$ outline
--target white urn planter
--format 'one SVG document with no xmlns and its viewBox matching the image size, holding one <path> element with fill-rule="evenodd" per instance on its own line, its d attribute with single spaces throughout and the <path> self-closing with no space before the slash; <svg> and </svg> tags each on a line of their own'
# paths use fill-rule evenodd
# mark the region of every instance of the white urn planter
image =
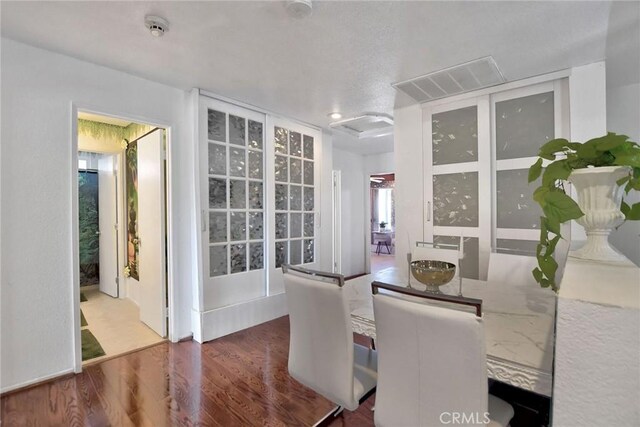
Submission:
<svg viewBox="0 0 640 427">
<path fill-rule="evenodd" d="M 568 179 L 575 187 L 578 198 L 578 204 L 585 215 L 575 221 L 584 227 L 587 237 L 586 244 L 569 255 L 575 258 L 608 262 L 626 262 L 626 257 L 613 248 L 609 243 L 609 234 L 624 221 L 624 215 L 620 210 L 621 201 L 624 189 L 615 182 L 629 174 L 630 168 L 625 166 L 608 166 L 577 169 L 572 172 Z"/>
</svg>

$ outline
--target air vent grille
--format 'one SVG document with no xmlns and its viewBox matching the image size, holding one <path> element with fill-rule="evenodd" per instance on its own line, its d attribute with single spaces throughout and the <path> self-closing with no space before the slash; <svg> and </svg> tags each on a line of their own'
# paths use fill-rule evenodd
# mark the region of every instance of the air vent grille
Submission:
<svg viewBox="0 0 640 427">
<path fill-rule="evenodd" d="M 330 127 L 341 130 L 359 138 L 366 138 L 382 136 L 390 134 L 393 132 L 393 119 L 389 116 L 385 114 L 375 113 L 365 113 L 359 116 L 353 117 L 330 123 Z"/>
<path fill-rule="evenodd" d="M 492 86 L 506 82 L 492 56 L 482 58 L 405 81 L 393 84 L 393 87 L 405 93 L 418 102 L 425 102 Z"/>
</svg>

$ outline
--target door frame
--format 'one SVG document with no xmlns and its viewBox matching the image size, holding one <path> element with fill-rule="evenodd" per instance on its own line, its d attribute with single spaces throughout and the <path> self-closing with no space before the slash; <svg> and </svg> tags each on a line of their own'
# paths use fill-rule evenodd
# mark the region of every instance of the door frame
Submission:
<svg viewBox="0 0 640 427">
<path fill-rule="evenodd" d="M 371 212 L 372 208 L 371 203 L 372 203 L 371 192 L 371 177 L 377 175 L 382 175 L 393 174 L 395 179 L 396 172 L 394 167 L 393 171 L 386 170 L 381 172 L 371 171 L 366 171 L 365 174 L 364 184 L 365 220 L 365 237 L 364 241 L 365 247 L 365 274 L 371 274 L 371 248 L 373 244 L 372 238 L 373 228 L 372 217 Z M 393 205 L 394 203 L 394 211 L 396 206 L 396 194 L 394 191 Z M 397 221 L 393 230 L 393 232 L 397 231 Z M 397 252 L 393 252 L 394 260 L 397 256 Z M 398 236 L 395 234 L 395 238 L 397 242 Z M 395 183 L 393 189 L 395 191 Z"/>
<path fill-rule="evenodd" d="M 177 294 L 174 277 L 177 271 L 177 259 L 174 254 L 175 236 L 173 224 L 173 198 L 172 177 L 173 173 L 172 152 L 172 135 L 173 125 L 165 121 L 124 112 L 117 112 L 71 101 L 70 148 L 69 156 L 71 163 L 70 173 L 71 177 L 71 198 L 70 202 L 71 212 L 70 224 L 71 228 L 71 242 L 72 262 L 71 266 L 72 274 L 72 302 L 71 306 L 73 323 L 74 373 L 82 373 L 81 329 L 80 320 L 79 248 L 78 189 L 77 175 L 78 171 L 78 112 L 83 112 L 127 120 L 137 123 L 142 123 L 163 129 L 166 133 L 166 142 L 165 153 L 166 161 L 165 184 L 164 190 L 165 194 L 166 224 L 165 232 L 167 240 L 167 255 L 166 259 L 167 275 L 168 335 L 168 339 L 174 343 L 177 339 L 177 331 L 174 330 L 177 318 L 176 306 Z M 124 174 L 120 173 L 119 179 L 123 179 Z"/>
</svg>

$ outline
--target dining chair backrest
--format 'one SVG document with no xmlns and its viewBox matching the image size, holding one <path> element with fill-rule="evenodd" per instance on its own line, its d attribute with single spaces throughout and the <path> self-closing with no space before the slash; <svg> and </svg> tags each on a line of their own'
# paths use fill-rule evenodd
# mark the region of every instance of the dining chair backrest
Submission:
<svg viewBox="0 0 640 427">
<path fill-rule="evenodd" d="M 284 266 L 284 284 L 290 320 L 290 339 L 288 369 L 291 376 L 301 383 L 339 405 L 354 411 L 358 406 L 358 402 L 354 397 L 354 349 L 348 301 L 343 290 L 344 278 L 340 275 L 316 272 L 296 267 Z"/>
<path fill-rule="evenodd" d="M 536 257 L 501 253 L 490 253 L 487 281 L 491 282 L 496 282 L 516 286 L 538 286 L 532 274 L 532 270 L 537 266 L 537 261 Z"/>
<path fill-rule="evenodd" d="M 378 355 L 378 385 L 376 395 L 374 418 L 375 426 L 436 426 L 448 421 L 452 418 L 441 418 L 444 413 L 475 414 L 474 421 L 464 425 L 483 425 L 484 415 L 488 410 L 488 399 L 485 342 L 482 318 L 466 312 L 406 300 L 393 295 L 378 293 L 373 296 Z"/>
<path fill-rule="evenodd" d="M 459 276 L 460 272 L 460 260 L 463 259 L 459 249 L 459 245 L 444 245 L 438 246 L 437 244 L 425 242 L 416 242 L 416 244 L 411 251 L 411 261 L 424 260 L 435 260 L 448 262 L 454 264 L 456 267 L 455 277 Z"/>
</svg>

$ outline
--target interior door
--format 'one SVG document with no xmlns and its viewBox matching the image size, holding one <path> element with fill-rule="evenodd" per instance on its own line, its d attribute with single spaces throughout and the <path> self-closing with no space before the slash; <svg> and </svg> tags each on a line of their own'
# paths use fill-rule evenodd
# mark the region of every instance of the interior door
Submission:
<svg viewBox="0 0 640 427">
<path fill-rule="evenodd" d="M 535 183 L 528 184 L 528 169 L 536 161 L 539 148 L 550 139 L 566 137 L 563 124 L 562 81 L 555 81 L 509 90 L 492 95 L 491 103 L 492 113 L 492 138 L 495 166 L 492 172 L 492 182 L 494 182 L 493 213 L 493 234 L 492 249 L 496 252 L 535 256 L 539 239 L 541 210 L 538 204 L 533 201 L 532 190 L 540 184 L 540 179 Z M 566 240 L 569 227 L 561 232 Z"/>
<path fill-rule="evenodd" d="M 118 288 L 117 277 L 118 273 L 117 250 L 117 183 L 115 171 L 116 159 L 116 155 L 110 155 L 104 154 L 98 160 L 98 182 L 99 238 L 99 267 L 100 275 L 99 290 L 104 293 L 113 297 L 118 297 Z"/>
<path fill-rule="evenodd" d="M 269 117 L 267 140 L 273 144 L 268 144 L 267 149 L 270 153 L 267 171 L 269 178 L 269 196 L 267 201 L 268 211 L 276 213 L 269 215 L 268 229 L 270 258 L 269 295 L 285 292 L 281 268 L 283 264 L 299 265 L 311 269 L 319 269 L 319 255 L 321 246 L 320 235 L 320 175 L 321 133 L 315 130 L 283 118 Z"/>
<path fill-rule="evenodd" d="M 139 298 L 140 320 L 162 336 L 166 336 L 166 308 L 165 213 L 163 129 L 157 129 L 137 141 L 138 168 L 138 208 L 139 254 Z"/>
<path fill-rule="evenodd" d="M 211 309 L 252 300 L 266 295 L 266 274 L 265 265 L 268 254 L 265 245 L 265 124 L 265 115 L 251 110 L 213 99 L 201 97 L 199 123 L 201 182 L 202 230 L 202 259 L 204 278 L 203 296 L 205 309 Z"/>
<path fill-rule="evenodd" d="M 463 277 L 478 279 L 486 279 L 491 240 L 491 209 L 489 100 L 488 95 L 455 102 L 425 107 L 423 114 L 424 165 L 425 177 L 425 241 L 439 243 L 457 243 L 462 235 L 465 239 L 464 245 L 465 253 L 461 265 L 461 273 Z"/>
</svg>

